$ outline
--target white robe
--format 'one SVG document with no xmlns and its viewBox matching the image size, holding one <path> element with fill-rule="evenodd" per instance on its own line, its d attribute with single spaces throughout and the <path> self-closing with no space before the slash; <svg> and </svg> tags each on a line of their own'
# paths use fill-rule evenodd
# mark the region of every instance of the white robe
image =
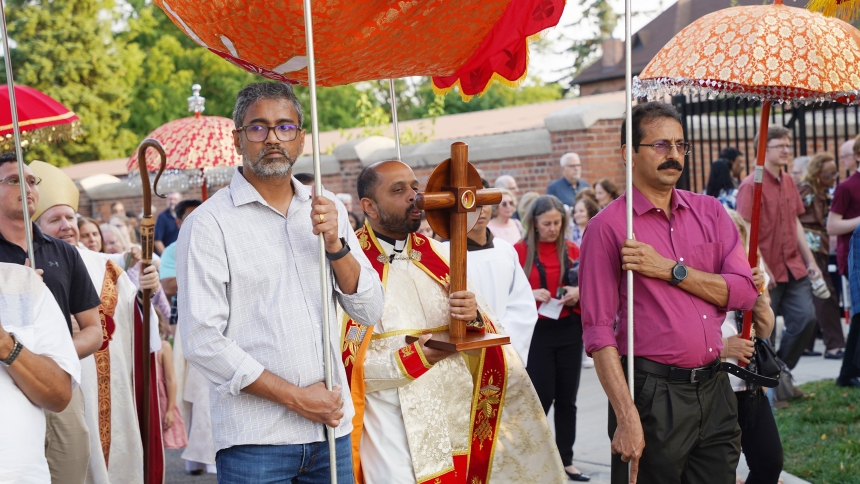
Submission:
<svg viewBox="0 0 860 484">
<path fill-rule="evenodd" d="M 98 376 L 94 355 L 81 360 L 82 375 L 81 386 L 85 401 L 85 418 L 90 434 L 90 458 L 86 483 L 101 484 L 143 482 L 143 449 L 135 401 L 133 373 L 134 355 L 134 317 L 137 289 L 124 272 L 119 275 L 117 283 L 118 300 L 114 315 L 115 330 L 109 347 L 111 375 L 110 381 L 111 401 L 111 443 L 108 466 L 105 462 L 99 431 Z M 106 273 L 106 265 L 109 259 L 103 254 L 77 247 L 97 292 L 101 293 Z M 154 309 L 150 310 L 150 344 L 152 353 L 161 347 L 158 331 L 158 321 Z"/>
<path fill-rule="evenodd" d="M 501 326 L 511 339 L 511 344 L 520 356 L 524 366 L 527 366 L 529 348 L 538 316 L 535 302 L 528 279 L 519 263 L 518 255 L 511 243 L 494 236 L 493 241 L 494 248 L 475 250 L 467 252 L 467 275 L 469 283 L 473 285 L 486 302 L 497 318 L 494 322 Z"/>
<path fill-rule="evenodd" d="M 466 357 L 454 355 L 439 362 L 421 376 L 411 381 L 404 378 L 394 359 L 394 353 L 404 345 L 403 334 L 448 325 L 447 294 L 441 286 L 410 261 L 394 260 L 389 267 L 382 320 L 373 327 L 373 337 L 363 362 L 366 382 L 364 425 L 360 446 L 361 467 L 366 484 L 379 484 L 416 482 L 416 468 L 422 477 L 451 465 L 451 453 L 468 449 L 471 440 L 470 419 L 474 382 Z M 503 346 L 508 373 L 504 405 L 491 470 L 491 483 L 519 483 L 526 482 L 559 483 L 567 480 L 544 413 L 531 382 L 517 353 L 511 346 Z M 441 256 L 448 258 L 448 247 L 430 239 Z M 478 295 L 478 304 L 495 321 L 492 312 Z M 383 252 L 392 253 L 393 246 L 379 239 Z"/>
<path fill-rule="evenodd" d="M 208 469 L 215 465 L 215 452 L 209 401 L 209 381 L 192 365 L 188 365 L 182 352 L 180 331 L 176 331 L 174 341 L 174 367 L 176 376 L 177 394 L 177 404 L 188 432 L 188 443 L 181 456 L 185 460 L 197 463 L 206 464 Z"/>
</svg>

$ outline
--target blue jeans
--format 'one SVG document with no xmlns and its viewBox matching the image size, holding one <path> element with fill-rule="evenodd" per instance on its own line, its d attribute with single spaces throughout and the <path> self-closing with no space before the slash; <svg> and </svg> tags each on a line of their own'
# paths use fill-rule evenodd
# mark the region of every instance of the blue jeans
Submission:
<svg viewBox="0 0 860 484">
<path fill-rule="evenodd" d="M 328 443 L 323 441 L 305 444 L 283 445 L 239 445 L 220 450 L 216 455 L 217 475 L 219 484 L 249 483 L 258 484 L 330 484 L 330 473 Z M 353 484 L 352 449 L 349 435 L 336 439 L 338 484 Z"/>
</svg>

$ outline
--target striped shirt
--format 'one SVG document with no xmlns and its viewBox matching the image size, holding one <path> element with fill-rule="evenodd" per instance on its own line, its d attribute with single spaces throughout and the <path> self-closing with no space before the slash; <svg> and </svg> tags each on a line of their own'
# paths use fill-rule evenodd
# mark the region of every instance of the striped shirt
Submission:
<svg viewBox="0 0 860 484">
<path fill-rule="evenodd" d="M 271 207 L 238 170 L 229 185 L 194 211 L 183 224 L 175 251 L 179 301 L 179 327 L 186 359 L 210 380 L 211 418 L 216 451 L 236 445 L 284 445 L 324 441 L 324 425 L 308 420 L 279 404 L 240 391 L 259 377 L 265 369 L 301 388 L 324 381 L 324 366 L 322 326 L 322 299 L 320 287 L 318 241 L 312 230 L 310 190 L 292 178 L 295 193 L 286 216 Z M 382 318 L 383 292 L 378 276 L 366 258 L 349 224 L 346 209 L 329 191 L 324 193 L 338 207 L 338 233 L 348 241 L 352 254 L 362 266 L 355 295 L 341 293 L 328 262 L 330 287 L 326 288 L 326 300 L 329 306 L 333 367 L 333 385 L 341 386 L 345 415 L 336 433 L 338 437 L 350 434 L 354 411 L 339 351 L 339 324 L 336 320 L 335 301 L 362 324 L 373 325 Z"/>
</svg>

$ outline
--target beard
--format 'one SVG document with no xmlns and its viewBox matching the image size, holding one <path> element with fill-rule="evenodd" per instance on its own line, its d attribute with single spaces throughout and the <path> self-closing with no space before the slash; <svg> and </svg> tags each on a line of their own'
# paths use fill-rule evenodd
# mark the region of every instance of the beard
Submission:
<svg viewBox="0 0 860 484">
<path fill-rule="evenodd" d="M 259 179 L 276 179 L 289 177 L 295 160 L 287 151 L 279 146 L 273 146 L 269 145 L 262 149 L 253 159 L 243 150 L 243 162 Z M 278 152 L 284 157 L 284 161 L 268 161 L 263 158 L 273 152 Z"/>
<path fill-rule="evenodd" d="M 395 234 L 412 233 L 417 231 L 421 223 L 420 219 L 416 220 L 410 219 L 410 214 L 415 208 L 414 202 L 401 214 L 391 212 L 387 212 L 378 206 L 379 222 L 380 227 L 389 233 Z"/>
</svg>

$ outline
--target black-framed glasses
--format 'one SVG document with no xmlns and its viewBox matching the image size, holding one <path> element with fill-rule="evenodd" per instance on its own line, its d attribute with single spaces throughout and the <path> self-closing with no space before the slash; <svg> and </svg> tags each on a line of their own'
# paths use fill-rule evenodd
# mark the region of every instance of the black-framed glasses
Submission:
<svg viewBox="0 0 860 484">
<path fill-rule="evenodd" d="M 18 175 L 10 175 L 0 180 L 0 184 L 6 183 L 11 186 L 16 186 L 16 187 L 20 185 L 20 180 Z M 32 176 L 27 178 L 27 182 L 29 186 L 34 187 L 39 185 L 42 181 L 42 179 L 38 177 Z"/>
<path fill-rule="evenodd" d="M 692 143 L 688 141 L 680 142 L 674 144 L 667 141 L 657 141 L 651 144 L 641 143 L 638 146 L 645 146 L 653 148 L 657 154 L 663 156 L 669 153 L 673 148 L 677 148 L 678 152 L 684 155 L 688 155 L 691 149 Z"/>
<path fill-rule="evenodd" d="M 264 142 L 268 137 L 270 130 L 274 130 L 276 135 L 277 139 L 283 142 L 287 142 L 295 140 L 299 130 L 298 126 L 290 124 L 284 124 L 275 126 L 254 125 L 242 126 L 235 131 L 244 131 L 247 140 L 251 142 Z"/>
</svg>

